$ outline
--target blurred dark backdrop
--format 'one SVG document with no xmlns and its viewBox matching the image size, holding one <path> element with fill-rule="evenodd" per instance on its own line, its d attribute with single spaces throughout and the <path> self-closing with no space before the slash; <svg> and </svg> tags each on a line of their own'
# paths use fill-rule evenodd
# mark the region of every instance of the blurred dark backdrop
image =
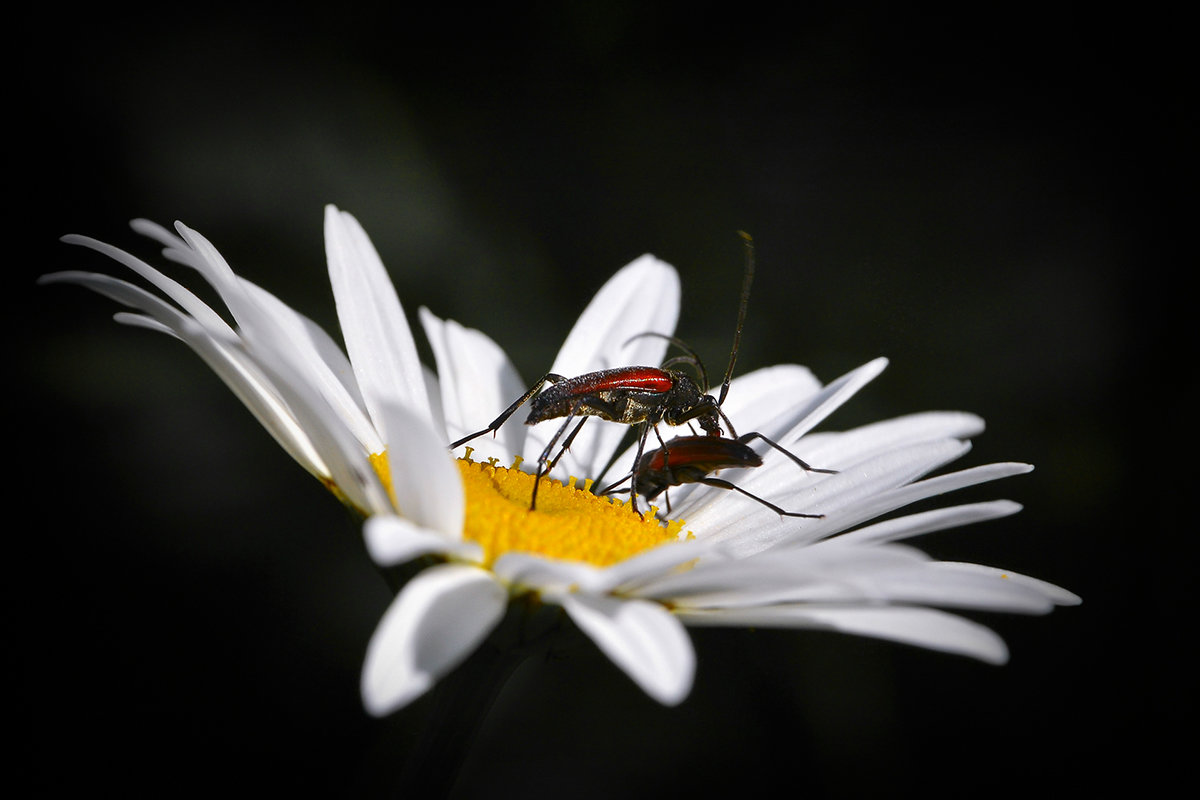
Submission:
<svg viewBox="0 0 1200 800">
<path fill-rule="evenodd" d="M 1182 654 L 1183 480 L 1157 481 L 1181 456 L 1183 398 L 1196 400 L 1195 377 L 1168 375 L 1167 347 L 1190 346 L 1165 299 L 1181 290 L 1167 269 L 1187 266 L 1178 244 L 1192 219 L 1172 188 L 1194 185 L 1195 101 L 1182 81 L 1181 21 L 1146 10 L 1130 18 L 1009 4 L 927 15 L 896 7 L 720 10 L 589 2 L 476 11 L 385 11 L 347 6 L 254 16 L 203 10 L 30 9 L 20 18 L 10 75 L 17 88 L 12 209 L 19 248 L 7 317 L 16 362 L 10 490 L 13 540 L 18 763 L 45 785 L 160 795 L 180 787 L 313 791 L 326 796 L 372 796 L 388 785 L 431 708 L 425 700 L 384 721 L 367 718 L 357 697 L 362 650 L 389 597 L 341 508 L 282 453 L 197 358 L 173 341 L 111 323 L 112 304 L 74 287 L 34 288 L 43 271 L 116 267 L 56 240 L 66 232 L 85 233 L 155 257 L 126 227 L 131 217 L 184 221 L 210 238 L 237 269 L 333 330 L 337 326 L 324 268 L 321 207 L 330 201 L 357 215 L 374 240 L 413 319 L 420 304 L 492 334 L 530 379 L 545 369 L 577 313 L 611 272 L 646 251 L 677 265 L 685 285 L 680 334 L 716 365 L 727 355 L 742 268 L 738 228 L 755 235 L 760 265 L 738 368 L 800 361 L 827 381 L 879 354 L 893 359 L 887 372 L 826 424 L 833 429 L 932 407 L 977 411 L 990 425 L 962 465 L 1027 460 L 1036 472 L 955 499 L 1013 498 L 1027 506 L 1019 516 L 923 541 L 934 555 L 992 563 L 1059 583 L 1083 595 L 1085 605 L 1043 618 L 978 617 L 1005 635 L 1014 655 L 1003 669 L 873 641 L 807 632 L 695 630 L 700 669 L 692 697 L 676 710 L 657 707 L 591 647 L 520 672 L 487 721 L 459 787 L 464 797 L 568 788 L 583 798 L 788 785 L 808 797 L 1053 789 L 1135 777 L 1144 790 L 1169 774 L 1183 748 L 1169 730 L 1194 711 L 1194 679 Z"/>
</svg>

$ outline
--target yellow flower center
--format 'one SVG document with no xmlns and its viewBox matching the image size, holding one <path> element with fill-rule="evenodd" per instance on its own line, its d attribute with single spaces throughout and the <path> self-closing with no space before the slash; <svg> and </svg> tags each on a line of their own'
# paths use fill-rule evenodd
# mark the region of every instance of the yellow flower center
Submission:
<svg viewBox="0 0 1200 800">
<path fill-rule="evenodd" d="M 457 460 L 465 495 L 464 538 L 479 543 L 485 551 L 485 563 L 489 565 L 506 552 L 528 552 L 563 560 L 581 561 L 604 568 L 661 544 L 691 538 L 690 532 L 682 535 L 683 520 L 661 521 L 655 518 L 656 508 L 646 509 L 644 518 L 633 511 L 629 502 L 588 492 L 592 480 L 586 481 L 583 488 L 576 488 L 574 477 L 565 484 L 549 478 L 542 478 L 538 491 L 536 510 L 529 510 L 535 477 L 518 469 L 519 457 L 512 468 L 498 467 L 494 459 L 486 463 L 472 461 L 469 457 Z M 391 478 L 386 453 L 369 456 L 372 465 L 391 493 Z"/>
<path fill-rule="evenodd" d="M 584 488 L 576 488 L 574 477 L 566 484 L 544 477 L 538 489 L 536 510 L 529 510 L 535 477 L 514 468 L 497 467 L 494 463 L 478 463 L 467 458 L 457 460 L 466 495 L 466 517 L 463 536 L 482 545 L 489 564 L 506 552 L 517 551 L 535 553 L 558 559 L 580 561 L 603 567 L 619 562 L 663 543 L 679 541 L 683 522 L 675 520 L 664 523 L 655 518 L 653 506 L 641 517 L 631 509 L 629 502 L 598 496 L 588 491 L 591 481 L 586 482 Z"/>
</svg>

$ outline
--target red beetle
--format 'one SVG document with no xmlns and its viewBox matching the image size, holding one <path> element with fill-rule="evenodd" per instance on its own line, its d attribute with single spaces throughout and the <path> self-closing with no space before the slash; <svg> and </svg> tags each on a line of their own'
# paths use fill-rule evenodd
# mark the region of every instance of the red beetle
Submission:
<svg viewBox="0 0 1200 800">
<path fill-rule="evenodd" d="M 725 468 L 751 468 L 763 465 L 761 458 L 747 443 L 755 439 L 761 440 L 782 453 L 807 472 L 836 474 L 836 470 L 820 469 L 812 467 L 797 456 L 759 432 L 750 432 L 735 439 L 707 436 L 688 436 L 676 437 L 659 448 L 643 455 L 638 462 L 636 477 L 636 489 L 649 501 L 672 487 L 688 483 L 697 483 L 738 492 L 770 508 L 782 516 L 809 518 L 822 518 L 823 514 L 817 514 L 786 511 L 770 502 L 747 491 L 724 479 L 713 477 L 709 474 Z M 622 479 L 601 491 L 608 494 L 626 479 Z M 670 512 L 669 492 L 666 501 Z"/>
</svg>

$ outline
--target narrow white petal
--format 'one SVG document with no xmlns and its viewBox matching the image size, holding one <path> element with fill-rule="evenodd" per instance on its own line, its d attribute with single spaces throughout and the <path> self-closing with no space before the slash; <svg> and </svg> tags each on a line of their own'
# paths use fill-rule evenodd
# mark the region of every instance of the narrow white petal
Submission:
<svg viewBox="0 0 1200 800">
<path fill-rule="evenodd" d="M 660 545 L 609 567 L 603 571 L 598 581 L 591 587 L 591 591 L 636 595 L 644 582 L 672 573 L 697 559 L 701 559 L 715 550 L 715 546 L 708 542 L 689 540 Z"/>
<path fill-rule="evenodd" d="M 387 503 L 377 479 L 366 471 L 363 445 L 351 433 L 345 421 L 310 382 L 305 366 L 305 357 L 274 317 L 267 313 L 213 245 L 201 235 L 181 223 L 176 223 L 177 237 L 156 226 L 135 220 L 134 228 L 165 242 L 167 257 L 197 269 L 215 288 L 239 325 L 240 336 L 235 335 L 225 324 L 209 321 L 214 312 L 204 310 L 168 282 L 147 276 L 193 313 L 209 335 L 220 341 L 232 338 L 232 346 L 243 347 L 293 416 L 323 464 L 322 474 L 336 484 L 352 504 L 364 509 L 379 510 Z M 113 258 L 122 258 L 117 250 Z"/>
<path fill-rule="evenodd" d="M 549 602 L 559 602 L 563 596 L 579 591 L 592 594 L 616 593 L 635 594 L 640 583 L 670 573 L 677 568 L 702 556 L 713 549 L 711 545 L 694 541 L 688 541 L 661 545 L 608 567 L 597 567 L 586 563 L 566 561 L 525 552 L 512 552 L 502 555 L 496 562 L 493 568 L 498 577 L 509 585 L 536 590 Z"/>
<path fill-rule="evenodd" d="M 203 327 L 219 337 L 230 337 L 234 335 L 232 329 L 216 312 L 193 293 L 174 280 L 135 257 L 113 246 L 88 237 L 73 234 L 62 237 L 64 243 L 87 247 L 109 257 L 132 270 L 145 279 L 177 303 Z"/>
<path fill-rule="evenodd" d="M 558 602 L 561 597 L 569 594 L 578 586 L 591 586 L 601 581 L 598 576 L 602 569 L 586 563 L 562 560 L 526 552 L 507 552 L 495 561 L 493 569 L 498 578 L 516 589 L 534 589 L 551 602 Z"/>
<path fill-rule="evenodd" d="M 808 628 L 825 629 L 905 643 L 929 649 L 969 656 L 993 664 L 1004 664 L 1008 659 L 1008 650 L 1002 639 L 988 628 L 958 616 L 934 609 L 897 607 L 824 607 L 797 605 L 696 611 L 680 609 L 676 613 L 690 625 Z"/>
<path fill-rule="evenodd" d="M 869 587 L 873 594 L 885 597 L 894 605 L 917 605 L 1011 613 L 1044 614 L 1052 609 L 1053 603 L 1037 588 L 1016 580 L 1009 580 L 999 571 L 992 573 L 960 569 L 952 564 L 929 561 L 922 564 L 883 572 L 872 576 L 866 576 L 862 583 Z M 807 600 L 802 595 L 798 600 Z"/>
<path fill-rule="evenodd" d="M 609 596 L 573 594 L 561 599 L 564 608 L 575 622 L 617 666 L 621 668 L 652 698 L 665 705 L 676 705 L 690 693 L 695 671 L 695 653 L 689 638 L 682 625 L 671 613 L 656 603 L 639 600 L 625 600 Z"/>
<path fill-rule="evenodd" d="M 733 422 L 739 434 L 757 430 L 773 439 L 781 436 L 794 425 L 797 412 L 802 403 L 816 395 L 823 387 L 807 367 L 793 364 L 782 364 L 759 369 L 739 376 L 731 382 L 730 389 L 722 409 Z"/>
<path fill-rule="evenodd" d="M 552 370 L 569 377 L 597 370 L 630 365 L 657 365 L 668 345 L 659 337 L 642 337 L 628 341 L 639 333 L 654 332 L 667 335 L 673 334 L 678 318 L 680 291 L 679 275 L 670 265 L 650 255 L 644 255 L 619 270 L 602 286 L 572 328 L 552 366 Z"/>
<path fill-rule="evenodd" d="M 794 440 L 815 427 L 869 382 L 879 375 L 888 365 L 887 358 L 877 358 L 842 376 L 808 399 L 796 409 L 795 416 L 801 421 L 788 432 L 789 441 Z"/>
<path fill-rule="evenodd" d="M 192 251 L 185 256 L 180 256 L 179 260 L 198 269 L 216 290 L 234 318 L 245 339 L 253 344 L 284 351 L 288 340 L 273 325 L 246 290 L 243 282 L 212 243 L 202 235 L 178 221 L 175 226 L 185 246 Z"/>
<path fill-rule="evenodd" d="M 840 540 L 862 544 L 878 544 L 910 538 L 928 533 L 962 526 L 1010 515 L 1022 510 L 1020 504 L 1006 500 L 1000 500 L 938 509 L 900 517 L 873 524 L 839 536 Z"/>
<path fill-rule="evenodd" d="M 879 491 L 864 497 L 855 505 L 846 505 L 841 513 L 836 515 L 836 526 L 838 530 L 844 530 L 918 501 L 960 489 L 1003 478 L 1028 473 L 1034 468 L 1030 465 L 1010 462 L 978 466 L 890 488 L 881 487 Z M 820 533 L 832 533 L 832 527 Z M 824 524 L 830 520 L 821 520 Z"/>
<path fill-rule="evenodd" d="M 644 586 L 638 594 L 668 602 L 674 607 L 730 607 L 754 605 L 771 605 L 790 602 L 887 602 L 894 599 L 887 582 L 890 576 L 918 571 L 929 563 L 928 557 L 914 549 L 898 546 L 855 547 L 818 545 L 734 560 L 708 559 L 687 570 L 665 576 Z"/>
<path fill-rule="evenodd" d="M 1081 604 L 1082 600 L 1078 595 L 1054 584 L 1014 572 L 972 563 L 952 562 L 939 562 L 938 567 L 964 572 L 993 576 L 1004 581 L 1021 585 L 1026 588 L 1039 593 L 1055 605 L 1072 606 Z"/>
<path fill-rule="evenodd" d="M 349 214 L 328 205 L 325 217 L 326 250 L 330 276 L 339 320 L 348 353 L 367 407 L 377 426 L 383 413 L 383 403 L 399 402 L 416 411 L 430 423 L 434 422 L 416 346 L 395 289 L 374 247 L 356 219 Z"/>
<path fill-rule="evenodd" d="M 232 330 L 225 328 L 229 335 L 214 332 L 142 288 L 108 275 L 80 272 L 61 272 L 42 277 L 41 283 L 67 282 L 79 284 L 124 305 L 137 309 L 148 316 L 118 313 L 115 318 L 120 322 L 171 334 L 185 343 L 204 361 L 286 451 L 315 477 L 330 478 L 331 470 L 270 378 L 265 375 L 260 366 L 243 348 Z"/>
<path fill-rule="evenodd" d="M 422 527 L 405 518 L 388 514 L 376 514 L 367 519 L 364 525 L 364 537 L 369 554 L 376 563 L 385 566 L 402 564 L 423 555 L 440 554 L 449 555 L 462 560 L 476 562 L 482 560 L 482 549 L 474 542 L 452 539 L 441 532 Z"/>
<path fill-rule="evenodd" d="M 963 412 L 923 412 L 890 419 L 862 426 L 849 431 L 816 433 L 805 436 L 803 440 L 807 453 L 821 465 L 831 468 L 839 468 L 897 448 L 948 438 L 967 439 L 980 434 L 984 429 L 984 421 L 976 415 Z"/>
<path fill-rule="evenodd" d="M 401 708 L 426 691 L 440 678 L 462 662 L 496 626 L 506 612 L 507 594 L 488 572 L 477 568 L 451 564 L 432 567 L 421 572 L 404 587 L 383 616 L 368 646 L 362 675 L 361 690 L 365 706 L 372 715 L 381 716 Z"/>
<path fill-rule="evenodd" d="M 379 453 L 384 446 L 380 435 L 368 416 L 349 362 L 344 354 L 328 334 L 311 320 L 295 311 L 270 293 L 251 283 L 243 281 L 243 285 L 259 306 L 283 331 L 293 346 L 297 357 L 294 364 L 301 371 L 305 379 L 317 388 L 333 410 L 361 442 L 365 451 Z"/>
<path fill-rule="evenodd" d="M 722 502 L 712 493 L 685 518 L 701 538 L 723 541 L 744 556 L 783 541 L 798 545 L 831 535 L 877 516 L 881 512 L 865 513 L 862 509 L 875 503 L 879 495 L 904 487 L 922 476 L 959 457 L 970 449 L 969 443 L 949 439 L 895 450 L 853 465 L 834 475 L 821 475 L 811 479 L 796 474 L 799 470 L 784 469 L 746 476 L 741 482 L 746 489 L 760 495 L 770 494 L 790 510 L 825 515 L 824 519 L 780 518 L 769 510 L 749 501 L 735 504 Z M 798 485 L 802 490 L 784 498 L 788 485 Z"/>
<path fill-rule="evenodd" d="M 141 314 L 129 312 L 116 312 L 113 316 L 114 321 L 132 327 L 137 327 L 165 334 L 182 341 L 182 337 L 174 330 L 151 317 Z"/>
<path fill-rule="evenodd" d="M 367 470 L 363 445 L 353 434 L 343 419 L 309 379 L 305 356 L 288 333 L 258 302 L 243 280 L 238 277 L 216 248 L 201 234 L 178 222 L 175 226 L 180 238 L 192 252 L 177 250 L 179 261 L 194 266 L 212 283 L 234 316 L 248 351 L 252 353 L 312 441 L 315 450 L 321 454 L 332 480 L 354 505 L 369 511 L 378 511 L 386 507 L 386 498 L 378 479 Z"/>
<path fill-rule="evenodd" d="M 676 608 L 726 608 L 798 604 L 917 605 L 1019 613 L 1047 613 L 1055 602 L 1070 602 L 1074 597 L 1053 586 L 1004 571 L 971 565 L 936 562 L 913 548 L 891 545 L 857 545 L 834 539 L 803 548 L 771 552 L 740 560 L 702 559 L 689 570 L 660 574 L 655 580 L 646 580 L 636 593 L 639 597 L 659 599 Z M 587 591 L 601 591 L 605 588 L 593 581 Z"/>
<path fill-rule="evenodd" d="M 655 336 L 632 337 L 642 333 L 673 334 L 678 317 L 680 302 L 679 278 L 673 267 L 646 254 L 620 270 L 603 285 L 576 322 L 549 371 L 571 378 L 597 370 L 626 366 L 658 366 L 662 361 L 668 345 L 663 339 Z M 560 464 L 556 475 L 597 476 L 627 431 L 627 426 L 594 420 L 588 422 Z M 523 455 L 528 461 L 536 460 L 562 423 L 557 420 L 549 420 L 533 427 L 528 433 Z"/>
<path fill-rule="evenodd" d="M 382 415 L 383 433 L 388 445 L 387 454 L 393 492 L 399 513 L 424 527 L 438 531 L 451 540 L 460 540 L 465 517 L 464 492 L 458 469 L 442 438 L 424 417 L 398 402 L 382 403 L 378 413 Z"/>
<path fill-rule="evenodd" d="M 483 429 L 528 388 L 523 382 L 502 348 L 480 331 L 466 328 L 451 320 L 441 320 L 422 306 L 419 316 L 437 363 L 441 399 L 448 441 L 455 441 L 469 434 Z M 478 461 L 494 457 L 507 466 L 521 450 L 525 437 L 524 414 L 517 413 L 512 423 L 503 425 L 495 437 L 488 435 L 472 441 L 469 445 L 474 449 L 473 458 Z"/>
</svg>

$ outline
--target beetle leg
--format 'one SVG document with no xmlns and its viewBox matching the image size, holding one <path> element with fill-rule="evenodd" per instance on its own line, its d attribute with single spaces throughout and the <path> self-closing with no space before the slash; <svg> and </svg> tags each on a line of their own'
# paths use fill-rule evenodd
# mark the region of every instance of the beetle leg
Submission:
<svg viewBox="0 0 1200 800">
<path fill-rule="evenodd" d="M 827 474 L 837 474 L 837 470 L 815 468 L 811 466 L 806 462 L 780 445 L 759 432 L 751 432 L 737 438 L 740 443 L 745 444 L 751 440 L 756 438 L 761 440 L 773 448 L 782 453 L 807 472 L 811 472 Z"/>
<path fill-rule="evenodd" d="M 652 422 L 649 418 L 642 423 L 642 431 L 638 439 L 638 447 L 633 464 L 634 464 L 631 476 L 631 504 L 633 511 L 643 517 L 637 506 L 637 482 L 638 466 L 641 462 L 647 437 L 652 428 L 661 445 L 665 449 L 666 445 L 657 429 L 657 421 Z"/>
<path fill-rule="evenodd" d="M 579 423 L 574 429 L 561 446 L 557 455 L 550 461 L 546 470 L 547 474 L 554 469 L 561 458 L 570 448 L 571 444 L 578 434 L 583 425 L 590 418 L 585 416 L 581 418 Z"/>
<path fill-rule="evenodd" d="M 581 397 L 573 404 L 563 423 L 552 437 L 539 457 L 537 470 L 535 474 L 535 481 L 532 493 L 530 511 L 535 510 L 538 490 L 541 478 L 548 473 L 562 456 L 561 451 L 555 460 L 547 466 L 550 456 L 559 440 L 567 429 L 582 407 L 587 404 L 588 397 Z M 586 420 L 586 415 L 568 438 L 563 447 L 564 452 Z"/>
<path fill-rule="evenodd" d="M 719 478 L 707 477 L 696 482 L 713 487 L 736 491 L 754 500 L 771 509 L 782 516 L 819 519 L 825 518 L 823 514 L 812 514 L 797 512 L 788 512 L 770 502 L 747 491 L 728 481 Z"/>
<path fill-rule="evenodd" d="M 540 379 L 523 395 L 519 398 L 485 428 L 450 444 L 450 449 L 454 449 L 489 432 L 494 434 L 520 407 L 541 390 L 547 382 L 554 383 L 564 380 L 563 376 L 553 373 L 548 373 Z"/>
</svg>

